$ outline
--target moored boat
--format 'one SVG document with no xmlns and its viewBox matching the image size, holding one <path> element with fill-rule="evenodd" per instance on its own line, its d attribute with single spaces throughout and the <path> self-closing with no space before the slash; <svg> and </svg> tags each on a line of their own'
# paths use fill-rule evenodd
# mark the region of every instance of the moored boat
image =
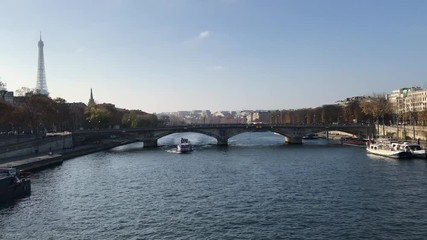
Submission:
<svg viewBox="0 0 427 240">
<path fill-rule="evenodd" d="M 420 148 L 422 147 L 418 144 L 417 143 L 403 142 L 404 143 L 400 144 L 400 149 L 402 150 L 411 152 L 414 157 L 417 158 L 423 158 L 423 159 L 427 158 L 427 153 L 426 149 Z"/>
<path fill-rule="evenodd" d="M 22 173 L 17 172 L 15 168 L 0 168 L 0 203 L 4 203 L 12 201 L 16 199 L 21 198 L 27 196 L 31 194 L 31 183 L 29 178 Z"/>
<path fill-rule="evenodd" d="M 409 151 L 407 151 L 403 150 L 398 147 L 393 147 L 391 143 L 387 142 L 386 142 L 376 141 L 378 142 L 370 143 L 368 144 L 366 149 L 368 153 L 386 157 L 398 159 L 405 159 L 412 158 L 413 154 Z"/>
<path fill-rule="evenodd" d="M 351 146 L 366 147 L 366 145 L 368 141 L 362 138 L 342 138 L 341 141 L 342 144 L 345 145 Z"/>
<path fill-rule="evenodd" d="M 191 143 L 188 139 L 184 138 L 181 138 L 180 142 L 177 146 L 177 151 L 180 153 L 187 153 L 193 151 L 193 147 Z"/>
</svg>

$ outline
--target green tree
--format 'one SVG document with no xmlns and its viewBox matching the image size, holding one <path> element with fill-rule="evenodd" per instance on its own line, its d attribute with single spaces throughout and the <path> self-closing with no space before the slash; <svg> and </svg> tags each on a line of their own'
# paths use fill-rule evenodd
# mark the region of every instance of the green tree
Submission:
<svg viewBox="0 0 427 240">
<path fill-rule="evenodd" d="M 137 110 L 133 110 L 126 113 L 124 114 L 122 120 L 122 124 L 127 127 L 134 128 L 145 127 L 156 126 L 160 123 L 159 122 L 156 116 L 152 114 L 150 114 Z"/>
<path fill-rule="evenodd" d="M 104 104 L 98 104 L 95 106 L 101 107 L 107 110 L 110 114 L 110 116 L 108 124 L 111 127 L 113 127 L 117 125 L 120 125 L 122 120 L 123 116 L 127 110 L 123 110 L 123 109 L 120 110 L 116 108 L 114 104 L 106 103 L 102 103 Z"/>
<path fill-rule="evenodd" d="M 108 109 L 102 106 L 94 105 L 96 106 L 89 107 L 87 108 L 86 113 L 86 119 L 89 123 L 90 128 L 104 129 L 109 127 L 111 125 L 109 125 L 111 118 L 111 114 L 108 110 Z"/>
</svg>

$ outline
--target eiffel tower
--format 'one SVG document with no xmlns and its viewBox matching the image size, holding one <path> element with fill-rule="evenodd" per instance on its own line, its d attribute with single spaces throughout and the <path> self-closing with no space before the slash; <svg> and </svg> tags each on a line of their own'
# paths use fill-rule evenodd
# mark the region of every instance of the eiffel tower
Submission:
<svg viewBox="0 0 427 240">
<path fill-rule="evenodd" d="M 47 87 L 45 70 L 44 57 L 43 49 L 44 45 L 44 44 L 41 37 L 41 32 L 40 34 L 40 39 L 38 43 L 38 66 L 37 77 L 36 92 L 41 94 L 44 95 L 49 95 L 49 93 Z"/>
</svg>

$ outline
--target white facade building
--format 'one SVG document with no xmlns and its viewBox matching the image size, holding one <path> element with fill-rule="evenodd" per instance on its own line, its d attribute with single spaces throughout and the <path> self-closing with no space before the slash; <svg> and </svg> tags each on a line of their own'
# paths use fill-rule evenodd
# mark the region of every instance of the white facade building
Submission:
<svg viewBox="0 0 427 240">
<path fill-rule="evenodd" d="M 392 91 L 392 93 L 386 95 L 387 100 L 392 104 L 395 113 L 400 114 L 411 112 L 421 112 L 427 108 L 427 90 L 419 87 L 411 87 L 409 88 L 403 88 L 396 90 Z"/>
</svg>

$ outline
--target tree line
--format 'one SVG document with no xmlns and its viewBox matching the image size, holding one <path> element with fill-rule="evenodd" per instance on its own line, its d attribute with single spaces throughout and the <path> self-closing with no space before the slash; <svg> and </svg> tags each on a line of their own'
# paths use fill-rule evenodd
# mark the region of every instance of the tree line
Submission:
<svg viewBox="0 0 427 240">
<path fill-rule="evenodd" d="M 166 124 L 170 119 L 162 117 L 158 119 L 156 115 L 139 110 L 131 110 L 116 108 L 114 104 L 106 103 L 89 106 L 83 103 L 68 103 L 62 98 L 53 99 L 26 88 L 22 88 L 17 92 L 19 96 L 15 97 L 14 104 L 7 103 L 4 98 L 6 90 L 4 84 L 0 82 L 0 132 L 33 133 L 39 133 L 53 131 L 73 131 L 81 129 L 135 128 L 160 126 Z M 348 102 L 345 106 L 337 105 L 324 105 L 320 107 L 289 110 L 283 110 L 269 111 L 267 122 L 271 124 L 332 124 L 336 123 L 343 124 L 365 124 L 378 123 L 387 125 L 394 124 L 411 124 L 415 125 L 427 123 L 427 111 L 417 112 L 407 112 L 400 114 L 395 113 L 391 104 L 385 99 L 384 95 L 375 94 L 374 96 Z"/>
<path fill-rule="evenodd" d="M 124 128 L 132 128 L 157 126 L 162 124 L 155 115 L 144 112 L 140 110 L 130 110 L 117 108 L 112 104 L 106 103 L 89 106 L 83 103 L 68 103 L 62 98 L 51 98 L 33 91 L 28 91 L 22 96 L 14 97 L 14 104 L 9 103 L 0 98 L 0 132 L 5 133 L 15 133 L 40 134 L 48 132 L 73 131 L 80 129 L 103 129 L 119 127 Z"/>
<path fill-rule="evenodd" d="M 333 105 L 324 105 L 320 107 L 289 110 L 279 110 L 270 112 L 269 119 L 272 124 L 331 124 L 335 123 L 344 124 L 370 124 L 377 123 L 385 125 L 405 124 L 418 125 L 425 125 L 427 122 L 427 110 L 416 112 L 407 111 L 399 114 L 394 111 L 392 104 L 386 99 L 384 95 L 375 94 L 372 96 L 361 99 L 350 101 L 343 106 L 335 104 Z"/>
</svg>

